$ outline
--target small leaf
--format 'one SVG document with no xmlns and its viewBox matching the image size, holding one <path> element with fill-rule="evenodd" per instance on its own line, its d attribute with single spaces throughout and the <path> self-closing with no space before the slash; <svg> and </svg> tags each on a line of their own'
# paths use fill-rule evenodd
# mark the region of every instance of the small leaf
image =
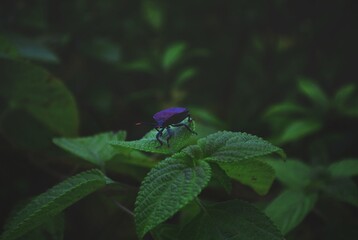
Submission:
<svg viewBox="0 0 358 240">
<path fill-rule="evenodd" d="M 266 118 L 278 115 L 291 114 L 299 113 L 303 113 L 305 110 L 303 107 L 295 103 L 291 102 L 283 102 L 281 103 L 280 103 L 270 106 L 264 115 Z"/>
<path fill-rule="evenodd" d="M 65 136 L 72 136 L 77 135 L 79 122 L 77 109 L 75 101 L 72 95 L 64 85 L 63 83 L 55 78 L 49 73 L 43 69 L 35 65 L 25 62 L 6 59 L 0 59 L 0 71 L 2 75 L 0 83 L 0 95 L 8 100 L 9 107 L 13 109 L 20 109 L 26 111 L 43 124 L 56 133 Z"/>
<path fill-rule="evenodd" d="M 286 234 L 302 222 L 308 213 L 312 210 L 314 206 L 317 201 L 318 195 L 317 193 L 305 193 L 301 191 L 286 190 L 270 203 L 265 210 L 265 212 L 279 228 L 283 234 Z"/>
<path fill-rule="evenodd" d="M 341 107 L 345 105 L 348 100 L 353 94 L 355 90 L 355 85 L 353 84 L 347 84 L 339 89 L 336 93 L 334 98 L 334 102 L 336 105 Z"/>
<path fill-rule="evenodd" d="M 172 216 L 189 202 L 195 198 L 208 183 L 210 179 L 211 172 L 209 164 L 203 161 L 197 161 L 195 165 L 193 165 L 192 159 L 182 152 L 160 162 L 156 167 L 151 170 L 142 183 L 137 198 L 135 206 L 135 219 L 137 228 L 137 232 L 140 238 L 142 238 L 149 231 Z"/>
<path fill-rule="evenodd" d="M 161 27 L 163 23 L 163 12 L 160 6 L 154 1 L 143 1 L 143 5 L 142 5 L 144 16 L 149 24 L 156 30 L 159 30 Z"/>
<path fill-rule="evenodd" d="M 272 167 L 268 164 L 262 161 L 253 159 L 249 160 L 244 160 L 237 163 L 220 163 L 220 165 L 226 172 L 230 177 L 240 182 L 245 185 L 250 186 L 254 191 L 260 195 L 265 195 L 269 190 L 273 182 L 275 177 L 275 173 Z"/>
<path fill-rule="evenodd" d="M 176 80 L 173 85 L 175 86 L 173 87 L 179 88 L 183 86 L 186 82 L 197 74 L 197 70 L 194 68 L 188 68 L 179 73 Z M 192 108 L 191 111 L 192 113 Z"/>
<path fill-rule="evenodd" d="M 56 215 L 69 206 L 93 192 L 106 185 L 112 182 L 110 179 L 106 178 L 101 171 L 97 170 L 89 170 L 91 171 L 83 172 L 68 179 L 55 186 L 44 193 L 36 197 L 13 217 L 9 220 L 1 237 L 2 240 L 8 240 L 15 239 L 19 237 L 40 225 L 52 217 Z"/>
<path fill-rule="evenodd" d="M 213 204 L 206 207 L 204 211 L 200 214 L 187 225 L 185 226 L 180 235 L 179 240 L 222 240 L 226 239 L 235 240 L 283 240 L 283 236 L 269 218 L 253 206 L 252 205 L 239 200 L 232 200 L 226 202 Z"/>
<path fill-rule="evenodd" d="M 177 42 L 168 47 L 165 52 L 163 56 L 162 65 L 164 70 L 170 70 L 182 57 L 187 46 L 185 43 L 181 42 Z"/>
<path fill-rule="evenodd" d="M 212 178 L 216 180 L 224 187 L 225 191 L 229 194 L 231 193 L 232 187 L 231 180 L 227 173 L 217 164 L 213 163 L 211 163 L 210 166 L 212 170 Z"/>
<path fill-rule="evenodd" d="M 304 162 L 296 160 L 288 160 L 284 162 L 274 161 L 275 160 L 271 161 L 267 162 L 272 166 L 276 173 L 276 176 L 280 182 L 281 182 L 286 186 L 290 188 L 299 189 L 305 188 L 306 187 L 310 184 L 312 180 L 313 174 L 311 167 L 305 164 Z"/>
<path fill-rule="evenodd" d="M 326 95 L 318 85 L 314 82 L 310 80 L 306 79 L 301 79 L 298 84 L 299 90 L 304 94 L 316 104 L 322 106 L 322 107 L 326 107 L 328 105 L 329 101 Z"/>
<path fill-rule="evenodd" d="M 279 138 L 279 142 L 281 143 L 285 143 L 294 141 L 302 138 L 314 133 L 318 131 L 322 128 L 322 124 L 314 120 L 310 120 L 308 119 L 306 120 L 297 120 L 292 122 L 285 128 L 283 132 Z"/>
<path fill-rule="evenodd" d="M 347 159 L 341 161 L 332 163 L 329 167 L 328 169 L 330 173 L 333 177 L 352 177 L 358 175 L 358 159 Z"/>
<path fill-rule="evenodd" d="M 198 144 L 203 150 L 205 159 L 209 161 L 213 161 L 219 163 L 225 163 L 236 162 L 241 161 L 247 159 L 253 159 L 262 156 L 274 153 L 277 153 L 284 157 L 284 153 L 281 149 L 258 137 L 245 133 L 224 131 L 220 131 L 198 140 Z"/>
<path fill-rule="evenodd" d="M 98 134 L 93 136 L 77 138 L 56 138 L 52 141 L 58 146 L 68 151 L 81 158 L 97 165 L 102 166 L 104 162 L 112 159 L 116 153 L 112 149 L 112 148 L 109 144 L 110 141 L 119 140 L 124 140 L 126 135 L 126 131 L 120 131 L 116 133 L 110 132 Z"/>
<path fill-rule="evenodd" d="M 330 196 L 336 199 L 353 205 L 357 207 L 358 207 L 358 188 L 354 181 L 348 178 L 338 178 L 340 179 L 335 179 L 329 182 L 323 187 L 323 191 Z"/>
<path fill-rule="evenodd" d="M 172 154 L 177 152 L 194 141 L 195 139 L 195 135 L 189 131 L 183 126 L 178 127 L 172 127 L 171 130 L 173 135 L 170 139 L 170 148 L 166 144 L 166 140 L 168 137 L 168 133 L 164 129 L 162 139 L 164 144 L 161 146 L 156 138 L 157 132 L 156 130 L 152 130 L 148 133 L 140 140 L 128 141 L 111 141 L 110 143 L 116 150 L 116 147 L 120 147 L 120 149 L 124 147 L 147 152 L 167 154 Z M 195 125 L 193 120 L 189 123 L 185 120 L 183 123 L 187 124 L 193 130 L 195 130 Z"/>
</svg>

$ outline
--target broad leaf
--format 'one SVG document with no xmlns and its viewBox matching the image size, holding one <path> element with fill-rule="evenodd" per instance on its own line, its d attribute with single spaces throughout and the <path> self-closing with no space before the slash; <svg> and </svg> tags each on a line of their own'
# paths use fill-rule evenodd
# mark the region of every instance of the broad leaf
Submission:
<svg viewBox="0 0 358 240">
<path fill-rule="evenodd" d="M 329 102 L 329 101 L 326 95 L 318 85 L 312 81 L 307 79 L 301 79 L 298 84 L 299 90 L 304 94 L 316 104 L 322 106 L 322 107 L 326 107 Z"/>
<path fill-rule="evenodd" d="M 323 188 L 323 191 L 330 196 L 340 201 L 342 201 L 353 205 L 357 207 L 358 207 L 358 188 L 354 181 L 348 178 L 341 178 L 337 179 L 334 179 L 326 184 Z"/>
<path fill-rule="evenodd" d="M 168 147 L 166 143 L 166 139 L 168 138 L 168 132 L 164 129 L 162 138 L 163 144 L 161 147 L 156 137 L 157 132 L 156 130 L 152 130 L 148 133 L 140 140 L 128 141 L 111 141 L 110 143 L 115 149 L 117 145 L 120 151 L 124 147 L 147 152 L 167 154 L 172 154 L 177 152 L 189 144 L 194 142 L 196 138 L 195 135 L 182 126 L 178 127 L 171 127 L 171 132 L 172 130 L 173 135 L 170 139 L 170 146 Z M 195 126 L 194 121 L 189 123 L 185 120 L 183 123 L 187 124 L 193 130 L 195 130 Z"/>
<path fill-rule="evenodd" d="M 256 192 L 260 195 L 265 195 L 269 190 L 273 182 L 275 177 L 275 173 L 272 167 L 268 164 L 262 161 L 258 160 L 250 159 L 252 160 L 244 160 L 237 163 L 220 163 L 220 165 L 226 172 L 230 177 L 240 182 L 245 185 L 249 186 Z"/>
<path fill-rule="evenodd" d="M 333 177 L 352 177 L 358 175 L 358 159 L 347 159 L 342 161 L 336 162 L 331 164 L 328 169 L 330 173 Z"/>
<path fill-rule="evenodd" d="M 189 202 L 195 198 L 208 183 L 210 179 L 211 172 L 209 164 L 203 161 L 198 161 L 194 164 L 193 160 L 182 152 L 160 162 L 156 167 L 151 170 L 142 183 L 137 198 L 135 206 L 135 219 L 137 228 L 137 232 L 140 238 L 141 238 L 149 231 L 172 216 Z"/>
<path fill-rule="evenodd" d="M 209 161 L 213 161 L 219 163 L 223 163 L 238 162 L 247 159 L 253 159 L 262 156 L 274 153 L 277 153 L 284 157 L 284 152 L 279 148 L 260 138 L 246 133 L 224 131 L 220 131 L 199 140 L 198 141 L 199 146 L 203 149 L 205 159 Z"/>
<path fill-rule="evenodd" d="M 53 139 L 53 142 L 60 147 L 66 150 L 83 159 L 93 163 L 97 165 L 101 166 L 107 161 L 112 159 L 116 153 L 112 149 L 112 148 L 109 144 L 110 141 L 119 140 L 124 140 L 126 135 L 126 131 L 120 131 L 116 133 L 109 132 L 98 134 L 93 136 L 77 138 L 57 138 Z"/>
<path fill-rule="evenodd" d="M 207 206 L 204 211 L 185 227 L 181 233 L 179 239 L 182 240 L 257 240 L 282 240 L 283 236 L 269 218 L 253 206 L 245 202 L 238 200 L 233 200 L 231 201 L 214 204 Z"/>
<path fill-rule="evenodd" d="M 218 182 L 225 190 L 230 195 L 232 188 L 231 180 L 227 173 L 221 167 L 215 163 L 211 163 L 210 165 L 212 170 L 212 178 Z"/>
<path fill-rule="evenodd" d="M 8 100 L 9 107 L 13 109 L 20 109 L 26 111 L 43 124 L 56 133 L 65 136 L 72 136 L 77 135 L 79 122 L 78 118 L 78 114 L 74 98 L 61 81 L 58 80 L 43 69 L 39 67 L 26 62 L 0 59 L 0 71 L 2 75 L 0 83 L 0 95 Z"/>
<path fill-rule="evenodd" d="M 181 42 L 177 42 L 168 47 L 164 53 L 162 63 L 163 69 L 168 70 L 172 68 L 182 57 L 186 48 L 187 47 L 185 43 Z"/>
<path fill-rule="evenodd" d="M 353 94 L 355 90 L 355 85 L 353 84 L 348 84 L 344 86 L 337 91 L 334 98 L 334 102 L 337 106 L 342 107 L 346 104 L 348 100 Z"/>
<path fill-rule="evenodd" d="M 265 210 L 265 212 L 279 228 L 285 235 L 287 233 L 301 223 L 309 212 L 311 211 L 317 201 L 318 196 L 317 193 L 305 193 L 302 191 L 286 190 L 270 203 Z"/>
<path fill-rule="evenodd" d="M 286 186 L 290 188 L 303 188 L 307 186 L 311 183 L 313 175 L 313 173 L 311 167 L 305 164 L 304 162 L 296 160 L 288 160 L 284 162 L 280 162 L 278 161 L 273 160 L 267 162 L 272 166 L 276 173 L 276 176 L 280 182 L 281 182 Z"/>
<path fill-rule="evenodd" d="M 7 240 L 15 239 L 21 236 L 40 225 L 52 217 L 56 215 L 69 206 L 93 192 L 112 182 L 108 178 L 104 176 L 102 172 L 98 170 L 89 170 L 91 171 L 84 172 L 74 176 L 64 181 L 50 189 L 46 192 L 36 197 L 21 210 L 16 213 L 8 222 L 5 227 L 5 230 L 0 239 Z"/>
<path fill-rule="evenodd" d="M 297 120 L 290 123 L 284 130 L 279 138 L 279 142 L 282 143 L 291 142 L 302 138 L 306 136 L 314 133 L 318 131 L 322 128 L 322 124 L 321 123 L 314 120 L 310 120 L 308 119 L 306 120 Z"/>
</svg>

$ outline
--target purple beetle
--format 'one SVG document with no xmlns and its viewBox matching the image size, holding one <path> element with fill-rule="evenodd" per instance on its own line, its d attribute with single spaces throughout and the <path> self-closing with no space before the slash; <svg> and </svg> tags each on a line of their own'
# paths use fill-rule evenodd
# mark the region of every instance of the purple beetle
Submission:
<svg viewBox="0 0 358 240">
<path fill-rule="evenodd" d="M 174 135 L 170 128 L 173 127 L 178 127 L 183 126 L 189 131 L 194 134 L 198 134 L 190 128 L 187 124 L 183 123 L 181 123 L 184 119 L 188 118 L 188 121 L 191 122 L 192 120 L 188 109 L 181 107 L 171 107 L 158 112 L 153 115 L 153 119 L 157 122 L 155 123 L 138 123 L 135 125 L 147 124 L 152 126 L 159 132 L 155 135 L 157 140 L 160 144 L 161 145 L 157 147 L 160 147 L 164 144 L 160 138 L 161 138 L 165 129 L 167 130 L 168 136 L 166 140 L 167 142 L 168 148 L 169 146 L 169 142 L 170 138 Z"/>
</svg>

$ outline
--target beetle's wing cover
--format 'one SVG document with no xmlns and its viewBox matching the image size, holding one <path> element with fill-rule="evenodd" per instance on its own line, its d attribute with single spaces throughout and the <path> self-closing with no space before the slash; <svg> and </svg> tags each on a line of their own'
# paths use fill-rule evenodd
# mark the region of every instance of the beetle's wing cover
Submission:
<svg viewBox="0 0 358 240">
<path fill-rule="evenodd" d="M 180 114 L 181 113 L 189 111 L 185 108 L 179 107 L 173 107 L 171 108 L 165 109 L 161 111 L 160 111 L 153 115 L 153 119 L 160 125 L 164 124 L 164 122 L 176 114 Z"/>
</svg>

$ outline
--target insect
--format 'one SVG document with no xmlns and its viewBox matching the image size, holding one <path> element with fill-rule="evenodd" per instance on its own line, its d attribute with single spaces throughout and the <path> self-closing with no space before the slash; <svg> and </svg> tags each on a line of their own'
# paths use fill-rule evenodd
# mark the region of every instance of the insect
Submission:
<svg viewBox="0 0 358 240">
<path fill-rule="evenodd" d="M 157 140 L 160 144 L 159 148 L 163 145 L 163 141 L 161 139 L 164 130 L 166 130 L 168 134 L 166 141 L 169 148 L 169 142 L 170 139 L 173 135 L 173 131 L 172 133 L 171 127 L 179 127 L 183 126 L 184 127 L 189 131 L 194 134 L 198 134 L 190 128 L 187 124 L 183 123 L 181 123 L 184 119 L 188 119 L 188 123 L 192 121 L 192 119 L 187 108 L 179 107 L 172 107 L 160 111 L 154 114 L 153 117 L 156 123 L 137 123 L 136 125 L 146 124 L 152 126 L 159 132 L 155 135 Z"/>
</svg>

